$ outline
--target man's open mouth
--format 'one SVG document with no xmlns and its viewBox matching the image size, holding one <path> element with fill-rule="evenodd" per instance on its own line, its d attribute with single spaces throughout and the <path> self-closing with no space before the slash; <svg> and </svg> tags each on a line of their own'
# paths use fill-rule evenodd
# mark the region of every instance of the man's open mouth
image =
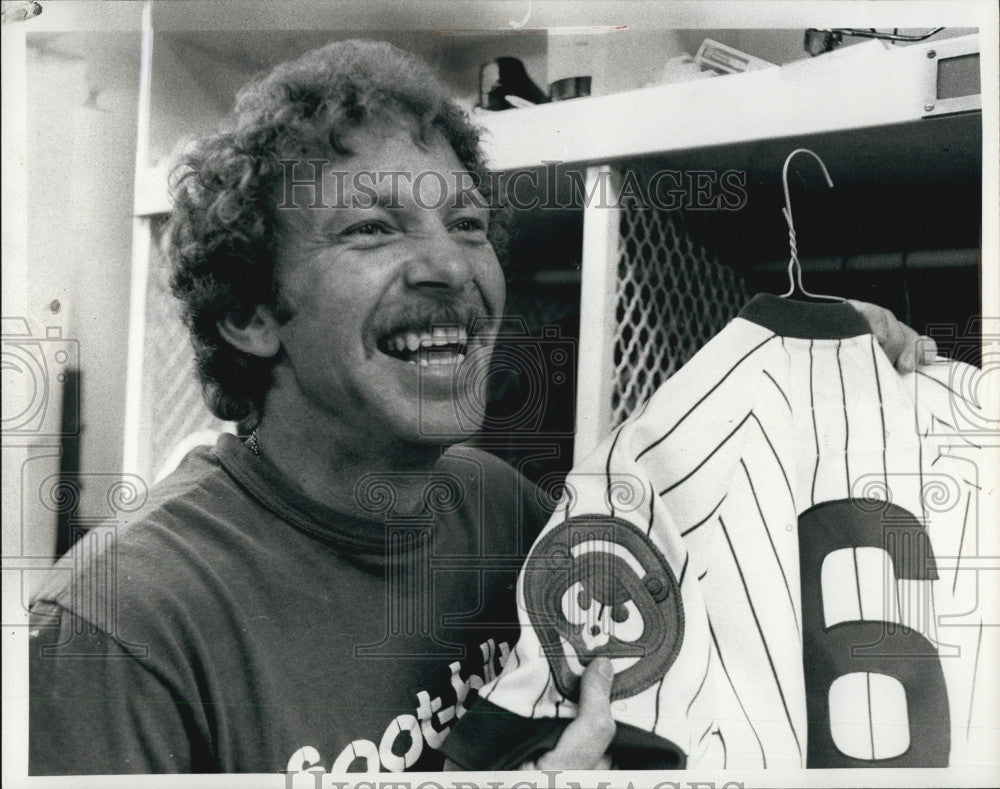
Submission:
<svg viewBox="0 0 1000 789">
<path fill-rule="evenodd" d="M 451 325 L 436 325 L 428 329 L 407 328 L 393 331 L 378 338 L 376 344 L 379 351 L 393 358 L 413 364 L 426 365 L 453 365 L 461 363 L 465 358 L 469 341 L 469 332 L 465 326 Z"/>
</svg>

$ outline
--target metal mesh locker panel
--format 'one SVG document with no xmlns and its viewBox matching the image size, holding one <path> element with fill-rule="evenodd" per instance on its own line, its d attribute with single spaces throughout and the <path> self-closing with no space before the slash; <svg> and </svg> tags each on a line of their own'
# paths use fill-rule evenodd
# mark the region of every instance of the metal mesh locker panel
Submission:
<svg viewBox="0 0 1000 789">
<path fill-rule="evenodd" d="M 750 296 L 742 278 L 731 269 L 719 263 L 715 255 L 692 237 L 687 220 L 681 212 L 628 209 L 622 211 L 617 269 L 614 362 L 611 426 L 617 426 L 657 388 L 733 318 Z"/>
<path fill-rule="evenodd" d="M 223 430 L 226 423 L 214 417 L 205 405 L 195 369 L 193 352 L 187 329 L 180 316 L 180 306 L 169 290 L 169 266 L 158 248 L 163 222 L 154 220 L 147 286 L 142 377 L 142 421 L 146 438 L 143 442 L 145 476 L 149 482 L 153 481 L 171 455 L 184 439 L 201 430 Z"/>
</svg>

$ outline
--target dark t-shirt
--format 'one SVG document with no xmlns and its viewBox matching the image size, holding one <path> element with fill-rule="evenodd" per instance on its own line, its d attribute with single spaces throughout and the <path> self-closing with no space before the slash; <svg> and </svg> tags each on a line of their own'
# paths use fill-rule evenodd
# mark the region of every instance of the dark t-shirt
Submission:
<svg viewBox="0 0 1000 789">
<path fill-rule="evenodd" d="M 425 512 L 400 518 L 392 510 L 391 478 L 363 480 L 358 496 L 372 511 L 371 521 L 345 516 L 311 501 L 235 437 L 224 434 L 215 448 L 194 450 L 133 518 L 92 531 L 62 559 L 33 601 L 30 647 L 30 774 L 88 774 L 138 772 L 388 771 L 441 769 L 443 758 L 436 748 L 476 695 L 476 689 L 496 676 L 517 636 L 514 586 L 522 558 L 546 518 L 534 486 L 493 456 L 466 447 L 449 450 L 428 478 Z"/>
</svg>

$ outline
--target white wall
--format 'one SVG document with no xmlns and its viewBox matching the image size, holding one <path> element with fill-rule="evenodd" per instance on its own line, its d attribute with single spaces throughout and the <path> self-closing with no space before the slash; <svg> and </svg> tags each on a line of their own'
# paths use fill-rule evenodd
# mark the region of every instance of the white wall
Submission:
<svg viewBox="0 0 1000 789">
<path fill-rule="evenodd" d="M 81 371 L 80 406 L 80 468 L 88 473 L 114 475 L 121 470 L 129 291 L 139 63 L 139 30 L 28 34 L 27 41 L 27 219 L 25 311 L 38 326 L 61 327 L 63 337 L 78 344 Z M 97 477 L 83 484 L 79 513 L 96 517 L 109 514 L 106 501 L 108 477 Z"/>
</svg>

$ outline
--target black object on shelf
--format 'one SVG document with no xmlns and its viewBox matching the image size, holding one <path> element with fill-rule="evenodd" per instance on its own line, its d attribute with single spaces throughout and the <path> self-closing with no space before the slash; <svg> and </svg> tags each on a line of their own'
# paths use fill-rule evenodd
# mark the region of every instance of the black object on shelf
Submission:
<svg viewBox="0 0 1000 789">
<path fill-rule="evenodd" d="M 518 106 L 517 98 L 532 104 L 546 103 L 549 99 L 544 92 L 529 76 L 524 65 L 519 59 L 505 56 L 483 64 L 480 69 L 480 106 L 490 110 L 506 110 Z M 513 103 L 507 99 L 512 96 L 516 98 Z"/>
<path fill-rule="evenodd" d="M 550 86 L 551 100 L 557 101 L 589 96 L 591 91 L 591 76 L 573 76 L 554 81 Z"/>
<path fill-rule="evenodd" d="M 898 27 L 891 33 L 883 32 L 873 28 L 867 29 L 836 28 L 826 29 L 809 28 L 805 30 L 803 47 L 806 52 L 812 56 L 828 53 L 842 44 L 845 36 L 885 40 L 894 43 L 907 43 L 920 42 L 928 39 L 946 28 L 936 27 L 920 34 L 898 34 Z"/>
</svg>

